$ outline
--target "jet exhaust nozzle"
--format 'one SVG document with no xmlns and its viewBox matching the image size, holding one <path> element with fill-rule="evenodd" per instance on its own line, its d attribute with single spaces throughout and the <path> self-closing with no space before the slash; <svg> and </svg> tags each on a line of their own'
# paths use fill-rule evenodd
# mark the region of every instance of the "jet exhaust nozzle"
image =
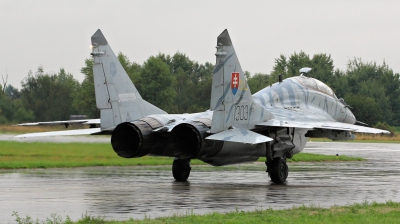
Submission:
<svg viewBox="0 0 400 224">
<path fill-rule="evenodd" d="M 111 138 L 111 143 L 114 150 L 120 157 L 126 158 L 130 158 L 141 157 L 146 155 L 150 153 L 157 145 L 159 143 L 163 142 L 162 137 L 155 133 L 151 127 L 147 122 L 140 120 L 133 122 L 125 122 L 118 125 L 113 132 Z"/>
<path fill-rule="evenodd" d="M 199 152 L 202 148 L 203 140 L 203 136 L 210 129 L 201 123 L 197 123 L 193 122 L 194 123 L 184 123 L 180 124 L 173 128 L 169 136 L 168 143 L 168 147 L 172 152 L 174 156 L 180 159 L 187 159 L 194 158 Z"/>
</svg>

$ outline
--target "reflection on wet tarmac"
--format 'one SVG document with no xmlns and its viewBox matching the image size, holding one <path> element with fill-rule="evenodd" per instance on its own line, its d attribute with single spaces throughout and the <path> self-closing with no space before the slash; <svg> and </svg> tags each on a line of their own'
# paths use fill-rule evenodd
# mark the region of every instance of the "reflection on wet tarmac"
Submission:
<svg viewBox="0 0 400 224">
<path fill-rule="evenodd" d="M 224 169 L 212 170 L 193 167 L 189 182 L 182 183 L 174 182 L 169 168 L 103 167 L 63 169 L 45 169 L 0 171 L 0 215 L 2 222 L 13 221 L 12 212 L 16 211 L 22 216 L 28 215 L 34 218 L 44 219 L 54 213 L 64 217 L 68 215 L 74 220 L 79 219 L 84 212 L 96 216 L 104 216 L 111 219 L 120 219 L 166 216 L 173 214 L 185 214 L 192 211 L 197 214 L 212 212 L 226 212 L 236 210 L 254 210 L 258 208 L 286 208 L 306 204 L 311 204 L 323 206 L 342 205 L 365 200 L 383 202 L 389 200 L 400 201 L 399 187 L 400 183 L 400 144 L 336 143 L 322 143 L 310 142 L 304 152 L 327 154 L 353 155 L 370 159 L 365 162 L 303 163 L 290 163 L 288 167 L 291 171 L 286 185 L 275 185 L 270 182 L 263 163 L 250 164 L 246 170 L 236 170 Z"/>
</svg>

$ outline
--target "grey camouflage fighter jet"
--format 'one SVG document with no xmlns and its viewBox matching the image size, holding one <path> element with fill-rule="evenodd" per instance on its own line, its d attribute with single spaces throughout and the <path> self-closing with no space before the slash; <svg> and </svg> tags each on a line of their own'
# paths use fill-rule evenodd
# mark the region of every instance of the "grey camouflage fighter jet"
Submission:
<svg viewBox="0 0 400 224">
<path fill-rule="evenodd" d="M 101 31 L 97 31 L 91 38 L 92 42 L 94 63 L 93 68 L 96 103 L 101 112 L 101 119 L 30 123 L 20 125 L 46 125 L 82 123 L 92 125 L 89 129 L 26 134 L 19 137 L 87 134 L 110 134 L 112 147 L 119 156 L 126 158 L 135 158 L 147 155 L 175 157 L 172 167 L 173 177 L 178 181 L 187 181 L 191 170 L 190 159 L 198 159 L 214 166 L 256 161 L 260 157 L 266 157 L 267 171 L 273 183 L 282 183 L 286 181 L 289 172 L 286 160 L 304 149 L 309 137 L 327 137 L 333 139 L 354 139 L 353 132 L 376 133 L 389 133 L 388 131 L 355 125 L 356 119 L 349 107 L 342 99 L 338 99 L 330 87 L 316 79 L 306 76 L 311 68 L 300 68 L 300 75 L 282 80 L 252 95 L 227 30 L 223 31 L 217 38 L 216 63 L 213 73 L 210 109 L 204 112 L 189 114 L 169 114 L 144 100 L 129 78 Z"/>
</svg>

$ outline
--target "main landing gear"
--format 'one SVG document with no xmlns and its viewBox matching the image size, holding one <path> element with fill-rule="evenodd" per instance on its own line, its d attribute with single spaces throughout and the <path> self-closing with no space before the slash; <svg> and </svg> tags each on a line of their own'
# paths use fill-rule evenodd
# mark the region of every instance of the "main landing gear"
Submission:
<svg viewBox="0 0 400 224">
<path fill-rule="evenodd" d="M 173 177 L 174 177 L 176 181 L 181 182 L 186 181 L 188 178 L 190 174 L 191 168 L 190 163 L 190 159 L 188 160 L 181 159 L 175 158 L 173 163 L 172 168 Z"/>
<path fill-rule="evenodd" d="M 281 184 L 285 182 L 288 176 L 289 169 L 286 163 L 286 159 L 281 157 L 277 157 L 272 160 L 270 160 L 266 162 L 267 167 L 267 171 L 271 179 L 271 181 L 277 184 Z"/>
</svg>

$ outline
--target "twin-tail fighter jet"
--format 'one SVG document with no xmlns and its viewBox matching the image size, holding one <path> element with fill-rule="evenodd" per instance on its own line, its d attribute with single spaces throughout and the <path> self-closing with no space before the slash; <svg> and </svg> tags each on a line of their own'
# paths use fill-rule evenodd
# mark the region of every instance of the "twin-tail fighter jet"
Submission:
<svg viewBox="0 0 400 224">
<path fill-rule="evenodd" d="M 213 73 L 210 105 L 210 109 L 204 112 L 189 114 L 170 114 L 144 100 L 131 81 L 101 31 L 97 31 L 91 38 L 93 49 L 91 54 L 94 59 L 93 68 L 96 104 L 101 113 L 100 119 L 29 123 L 20 125 L 39 125 L 72 124 L 79 123 L 88 124 L 93 128 L 78 130 L 26 134 L 18 137 L 23 137 L 88 134 L 110 134 L 112 147 L 119 156 L 126 158 L 138 158 L 146 155 L 174 157 L 172 168 L 173 177 L 178 181 L 187 181 L 191 170 L 190 159 L 198 159 L 213 166 L 217 166 L 256 161 L 260 157 L 266 157 L 267 171 L 272 182 L 279 184 L 285 182 L 289 172 L 286 160 L 304 149 L 309 137 L 327 137 L 331 139 L 342 140 L 354 139 L 353 132 L 376 133 L 389 133 L 388 131 L 355 125 L 356 119 L 345 102 L 338 99 L 330 87 L 318 80 L 307 76 L 312 68 L 300 68 L 300 75 L 282 80 L 252 95 L 227 30 L 223 31 L 217 38 L 216 63 Z"/>
</svg>

